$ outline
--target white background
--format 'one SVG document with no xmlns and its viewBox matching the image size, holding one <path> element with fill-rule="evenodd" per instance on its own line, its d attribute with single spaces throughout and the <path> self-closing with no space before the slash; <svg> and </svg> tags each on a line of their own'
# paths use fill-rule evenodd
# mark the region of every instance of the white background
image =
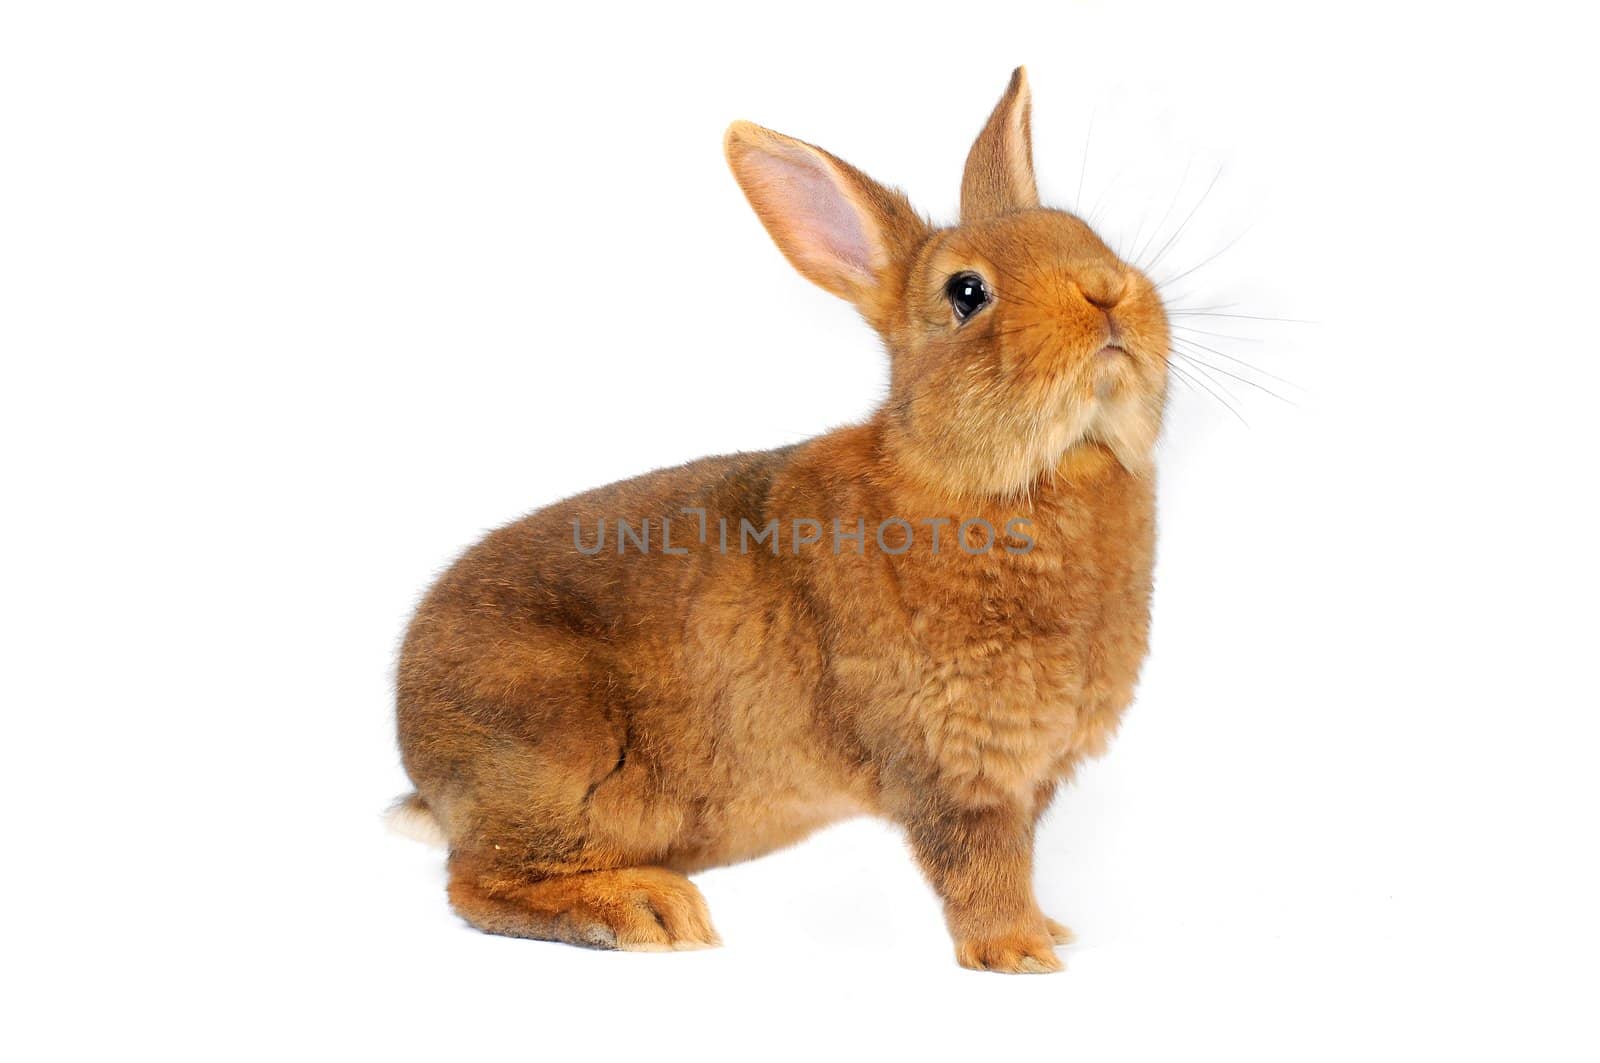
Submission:
<svg viewBox="0 0 1600 1063">
<path fill-rule="evenodd" d="M 0 433 L 4 448 L 5 1038 L 15 1059 L 130 1052 L 363 1058 L 1084 1059 L 1595 1057 L 1595 460 L 1593 30 L 1539 6 L 1096 4 L 741 5 L 724 9 L 387 3 L 107 4 L 7 3 L 0 17 Z M 577 490 L 707 453 L 782 445 L 862 416 L 884 391 L 885 359 L 850 310 L 792 274 L 749 212 L 721 160 L 721 130 L 742 117 L 821 143 L 951 220 L 966 149 L 1018 61 L 1030 64 L 1040 185 L 1050 203 L 1087 211 L 1125 254 L 1194 213 L 1157 276 L 1219 256 L 1180 283 L 1174 302 L 1254 316 L 1194 320 L 1294 406 L 1225 377 L 1248 428 L 1206 394 L 1177 389 L 1161 451 L 1161 541 L 1152 656 L 1119 740 L 1057 803 L 1040 841 L 1039 895 L 1079 936 L 1061 976 L 1008 978 L 958 970 L 934 900 L 889 827 L 857 821 L 762 861 L 699 877 L 727 946 L 681 956 L 604 954 L 471 933 L 446 909 L 441 854 L 383 832 L 380 811 L 406 787 L 391 734 L 391 670 L 405 617 L 433 576 L 482 531 Z"/>
</svg>

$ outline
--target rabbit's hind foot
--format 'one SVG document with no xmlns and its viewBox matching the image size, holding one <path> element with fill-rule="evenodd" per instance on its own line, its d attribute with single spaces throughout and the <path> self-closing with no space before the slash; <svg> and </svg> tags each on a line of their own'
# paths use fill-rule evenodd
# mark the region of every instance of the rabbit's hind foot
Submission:
<svg viewBox="0 0 1600 1063">
<path fill-rule="evenodd" d="M 662 868 L 640 867 L 555 874 L 530 880 L 509 879 L 500 871 L 483 875 L 453 860 L 448 893 L 453 907 L 469 924 L 487 933 L 561 942 L 593 948 L 638 951 L 669 951 L 712 947 L 721 944 L 700 891 L 685 876 Z"/>
</svg>

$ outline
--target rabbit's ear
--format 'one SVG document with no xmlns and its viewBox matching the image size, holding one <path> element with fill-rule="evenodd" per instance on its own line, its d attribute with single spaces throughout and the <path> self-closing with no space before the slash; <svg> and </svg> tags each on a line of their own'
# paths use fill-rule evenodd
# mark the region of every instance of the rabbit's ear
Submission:
<svg viewBox="0 0 1600 1063">
<path fill-rule="evenodd" d="M 897 294 L 892 291 L 908 253 L 928 230 L 901 193 L 884 187 L 836 157 L 811 145 L 745 121 L 731 124 L 725 138 L 726 155 L 737 182 L 777 246 L 801 274 L 828 291 L 856 304 L 872 323 L 879 323 Z"/>
<path fill-rule="evenodd" d="M 961 197 L 961 216 L 964 223 L 1019 210 L 1037 207 L 1039 202 L 1033 167 L 1030 123 L 1031 95 L 1024 68 L 1019 66 L 1013 73 L 1007 89 L 969 152 L 963 178 Z"/>
</svg>

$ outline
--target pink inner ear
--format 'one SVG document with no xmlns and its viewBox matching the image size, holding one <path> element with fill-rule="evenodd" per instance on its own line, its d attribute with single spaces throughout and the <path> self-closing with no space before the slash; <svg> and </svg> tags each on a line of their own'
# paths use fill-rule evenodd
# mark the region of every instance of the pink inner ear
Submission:
<svg viewBox="0 0 1600 1063">
<path fill-rule="evenodd" d="M 806 155 L 793 155 L 786 153 L 758 155 L 758 165 L 763 171 L 763 184 L 772 193 L 776 210 L 789 225 L 802 253 L 820 260 L 818 265 L 827 265 L 827 259 L 862 273 L 871 272 L 871 249 L 858 214 L 822 163 Z"/>
</svg>

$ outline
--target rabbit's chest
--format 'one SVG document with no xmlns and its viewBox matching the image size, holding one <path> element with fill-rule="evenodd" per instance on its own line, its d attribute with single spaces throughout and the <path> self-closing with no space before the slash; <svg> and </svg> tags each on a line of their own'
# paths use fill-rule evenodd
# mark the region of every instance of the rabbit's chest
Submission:
<svg viewBox="0 0 1600 1063">
<path fill-rule="evenodd" d="M 980 640 L 925 659 L 920 680 L 908 706 L 925 752 L 945 782 L 977 799 L 1003 795 L 1026 803 L 1040 787 L 1064 777 L 1079 760 L 1100 753 L 1132 695 L 1143 647 L 1142 640 L 1106 639 L 1103 632 L 1086 630 L 1072 633 Z"/>
<path fill-rule="evenodd" d="M 944 578 L 941 596 L 910 613 L 908 633 L 918 661 L 907 707 L 914 729 L 942 779 L 976 798 L 1002 796 L 1029 802 L 1038 789 L 1067 775 L 1078 761 L 1101 753 L 1133 694 L 1147 645 L 1154 522 L 1124 518 L 1053 530 L 1064 546 L 1053 551 L 1042 536 L 1040 551 L 1025 557 L 996 559 L 993 569 L 971 571 L 971 579 Z"/>
</svg>

